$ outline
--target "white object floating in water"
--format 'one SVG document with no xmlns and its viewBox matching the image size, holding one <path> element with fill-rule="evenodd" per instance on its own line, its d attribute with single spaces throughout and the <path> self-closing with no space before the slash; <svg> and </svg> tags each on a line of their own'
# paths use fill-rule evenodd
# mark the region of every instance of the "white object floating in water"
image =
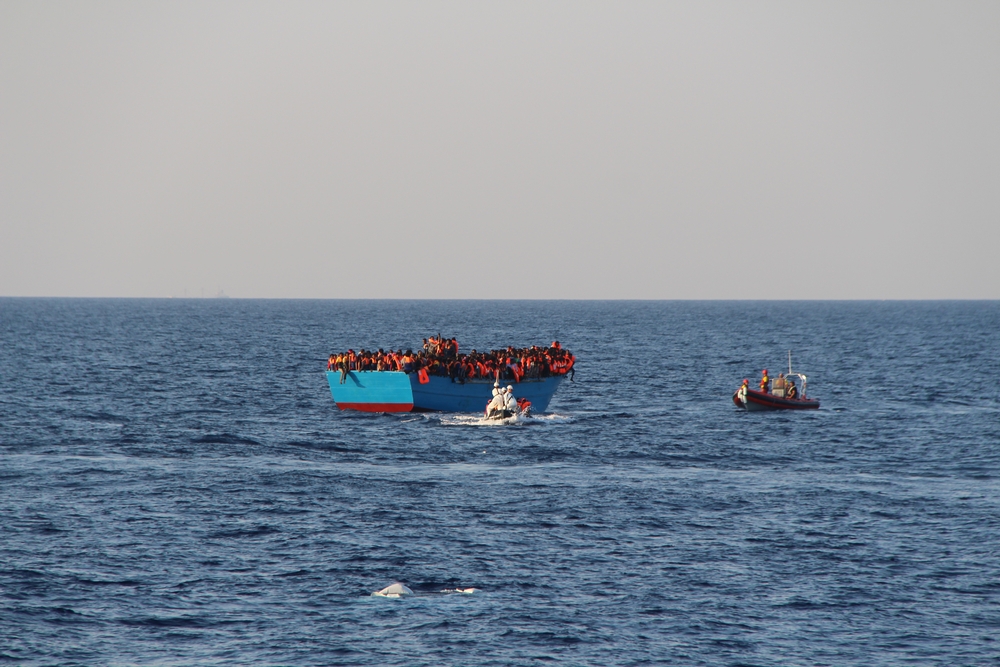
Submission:
<svg viewBox="0 0 1000 667">
<path fill-rule="evenodd" d="M 444 589 L 440 592 L 444 593 L 449 593 L 472 594 L 479 591 L 478 589 L 471 587 L 467 588 Z"/>
<path fill-rule="evenodd" d="M 405 595 L 409 595 L 413 594 L 413 591 L 404 585 L 397 582 L 379 591 L 371 593 L 372 596 L 392 598 L 399 598 Z"/>
</svg>

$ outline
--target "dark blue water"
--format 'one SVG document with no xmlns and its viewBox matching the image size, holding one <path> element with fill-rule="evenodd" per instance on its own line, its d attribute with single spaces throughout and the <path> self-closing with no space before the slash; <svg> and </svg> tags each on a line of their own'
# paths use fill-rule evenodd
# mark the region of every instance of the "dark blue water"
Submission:
<svg viewBox="0 0 1000 667">
<path fill-rule="evenodd" d="M 0 320 L 0 661 L 25 664 L 572 665 L 704 664 L 709 665 L 979 665 L 1000 663 L 1000 303 L 477 302 L 2 300 Z M 576 380 L 558 390 L 547 419 L 509 427 L 480 426 L 450 415 L 372 415 L 337 411 L 324 381 L 324 360 L 333 349 L 410 345 L 437 331 L 458 337 L 463 349 L 561 341 L 579 356 Z M 789 347 L 823 409 L 801 414 L 739 413 L 729 399 L 741 378 L 782 369 Z M 369 593 L 400 580 L 418 593 L 407 600 L 370 598 Z M 474 595 L 442 595 L 454 586 L 475 586 Z"/>
</svg>

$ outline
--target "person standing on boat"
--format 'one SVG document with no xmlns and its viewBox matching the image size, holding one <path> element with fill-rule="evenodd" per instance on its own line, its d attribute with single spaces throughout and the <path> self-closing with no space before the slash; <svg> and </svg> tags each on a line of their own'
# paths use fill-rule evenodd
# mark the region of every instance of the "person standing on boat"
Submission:
<svg viewBox="0 0 1000 667">
<path fill-rule="evenodd" d="M 340 384 L 344 384 L 349 371 L 347 355 L 339 355 L 337 365 L 340 371 Z"/>
<path fill-rule="evenodd" d="M 745 405 L 746 401 L 747 392 L 749 388 L 749 379 L 744 379 L 740 388 L 738 391 L 738 397 Z"/>
<path fill-rule="evenodd" d="M 487 407 L 486 412 L 486 417 L 491 418 L 504 409 L 505 403 L 505 392 L 502 390 L 494 390 L 498 391 L 493 398 Z"/>
<path fill-rule="evenodd" d="M 763 369 L 762 373 L 762 377 L 760 383 L 760 391 L 763 393 L 768 393 L 769 391 L 770 380 L 767 369 Z"/>
<path fill-rule="evenodd" d="M 504 408 L 514 414 L 518 413 L 518 407 L 517 402 L 513 394 L 513 387 L 510 384 L 506 387 Z"/>
<path fill-rule="evenodd" d="M 788 378 L 786 387 L 787 386 L 785 398 L 792 399 L 797 399 L 797 390 L 794 381 Z"/>
</svg>

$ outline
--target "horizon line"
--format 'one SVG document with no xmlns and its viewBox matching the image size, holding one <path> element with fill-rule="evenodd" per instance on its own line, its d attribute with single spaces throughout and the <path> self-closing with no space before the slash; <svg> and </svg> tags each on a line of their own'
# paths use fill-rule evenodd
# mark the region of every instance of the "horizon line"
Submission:
<svg viewBox="0 0 1000 667">
<path fill-rule="evenodd" d="M 951 302 L 998 302 L 1000 298 L 954 297 L 932 298 L 908 297 L 873 298 L 832 298 L 828 297 L 808 298 L 726 298 L 717 297 L 697 298 L 623 298 L 521 298 L 513 299 L 466 297 L 240 297 L 227 295 L 223 296 L 166 296 L 151 297 L 139 296 L 16 296 L 0 295 L 0 300 L 28 299 L 45 300 L 101 300 L 212 301 L 217 302 L 237 300 L 242 301 L 438 301 L 535 302 L 735 302 Z"/>
</svg>

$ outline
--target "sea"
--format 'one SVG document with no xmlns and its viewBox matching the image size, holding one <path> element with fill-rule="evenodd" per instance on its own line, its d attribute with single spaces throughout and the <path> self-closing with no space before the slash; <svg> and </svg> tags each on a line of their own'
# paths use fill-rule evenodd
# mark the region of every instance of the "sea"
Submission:
<svg viewBox="0 0 1000 667">
<path fill-rule="evenodd" d="M 802 665 L 1000 665 L 1000 302 L 474 301 L 0 298 L 0 663 L 22 665 Z M 338 410 L 325 379 L 325 360 L 333 350 L 413 347 L 435 333 L 458 338 L 461 351 L 560 342 L 577 356 L 575 378 L 562 384 L 544 415 L 500 426 L 457 413 L 370 414 Z M 787 371 L 788 353 L 822 407 L 816 411 L 745 413 L 731 402 L 741 379 Z M 370 596 L 396 581 L 414 592 L 398 600 Z"/>
</svg>

